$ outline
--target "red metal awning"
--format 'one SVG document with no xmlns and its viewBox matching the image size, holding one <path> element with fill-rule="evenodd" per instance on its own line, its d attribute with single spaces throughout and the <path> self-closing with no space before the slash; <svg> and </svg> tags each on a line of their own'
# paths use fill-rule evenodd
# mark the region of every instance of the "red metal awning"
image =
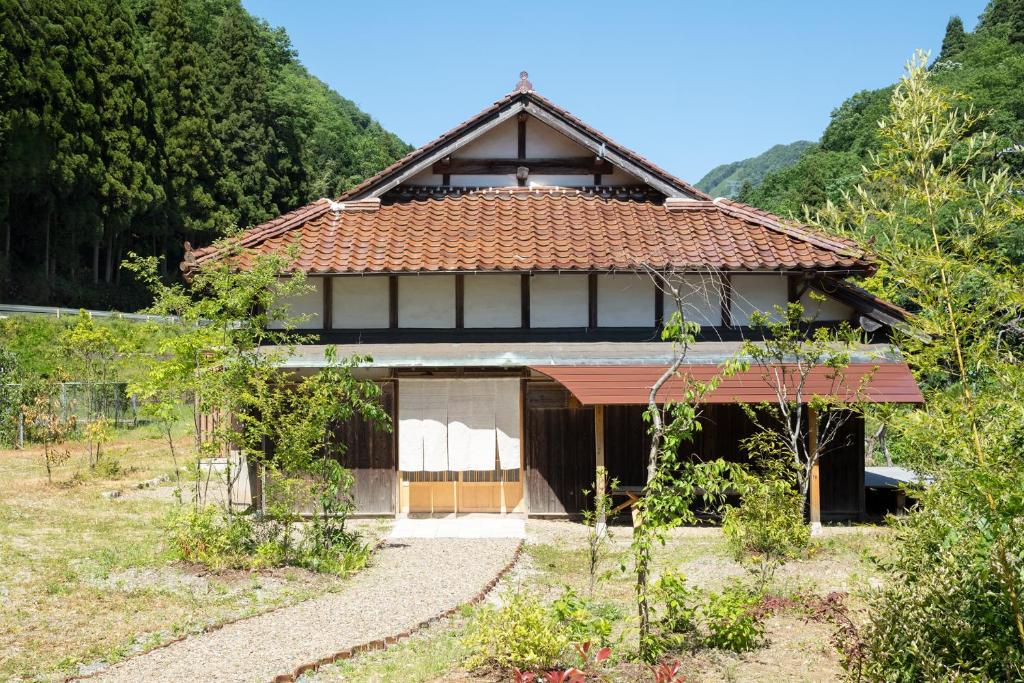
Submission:
<svg viewBox="0 0 1024 683">
<path fill-rule="evenodd" d="M 663 365 L 530 365 L 532 369 L 544 374 L 559 382 L 584 405 L 646 404 L 651 388 L 667 367 Z M 831 395 L 844 400 L 850 400 L 863 385 L 861 399 L 872 403 L 923 403 L 923 397 L 906 363 L 852 363 L 843 372 L 840 381 L 831 368 L 819 367 L 812 370 L 805 384 L 804 393 L 807 397 Z M 704 403 L 757 403 L 777 400 L 771 374 L 761 367 L 752 367 L 746 371 L 722 379 L 717 389 L 704 397 Z M 681 377 L 671 378 L 658 393 L 658 402 L 682 398 L 684 378 L 705 382 L 722 373 L 716 364 L 684 365 L 680 370 Z"/>
</svg>

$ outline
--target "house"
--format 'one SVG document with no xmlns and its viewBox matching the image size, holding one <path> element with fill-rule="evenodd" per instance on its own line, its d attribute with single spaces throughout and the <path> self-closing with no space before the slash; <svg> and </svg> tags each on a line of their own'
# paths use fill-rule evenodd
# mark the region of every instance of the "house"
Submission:
<svg viewBox="0 0 1024 683">
<path fill-rule="evenodd" d="M 672 346 L 659 340 L 668 302 L 649 273 L 662 272 L 683 290 L 686 315 L 703 326 L 699 342 L 689 352 L 683 372 L 708 378 L 749 333 L 750 313 L 798 299 L 817 314 L 816 325 L 835 325 L 846 320 L 868 332 L 871 340 L 854 354 L 851 377 L 866 377 L 869 401 L 918 402 L 922 398 L 906 365 L 888 343 L 890 330 L 903 323 L 903 312 L 846 281 L 873 271 L 873 259 L 849 241 L 821 234 L 729 199 L 714 199 L 619 144 L 534 91 L 524 71 L 513 92 L 334 200 L 321 199 L 251 229 L 242 236 L 241 267 L 251 263 L 251 255 L 298 248 L 294 268 L 306 272 L 313 291 L 288 303 L 318 343 L 300 347 L 285 365 L 309 371 L 325 365 L 325 347 L 373 358 L 358 372 L 380 383 L 396 429 L 387 435 L 356 421 L 337 428 L 348 447 L 345 464 L 354 472 L 356 505 L 364 515 L 480 511 L 550 516 L 579 513 L 600 464 L 625 486 L 643 484 L 648 442 L 642 415 L 652 383 L 672 359 Z M 739 441 L 753 432 L 739 403 L 766 399 L 766 380 L 753 370 L 729 379 L 705 399 L 704 428 L 691 450 L 702 457 L 741 458 Z M 823 457 L 812 498 L 823 518 L 859 518 L 864 512 L 864 424 L 851 419 L 841 445 Z M 209 248 L 188 253 L 184 268 L 220 257 Z M 679 387 L 671 382 L 658 398 L 670 397 Z M 824 304 L 809 299 L 814 290 L 826 296 Z M 817 376 L 820 392 L 830 383 Z"/>
</svg>

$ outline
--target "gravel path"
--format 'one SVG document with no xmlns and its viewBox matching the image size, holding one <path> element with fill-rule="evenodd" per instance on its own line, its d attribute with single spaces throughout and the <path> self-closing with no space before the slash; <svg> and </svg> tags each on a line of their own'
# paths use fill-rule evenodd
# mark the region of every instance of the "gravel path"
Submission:
<svg viewBox="0 0 1024 683">
<path fill-rule="evenodd" d="M 205 681 L 250 683 L 270 681 L 275 675 L 291 672 L 299 666 L 353 646 L 408 630 L 436 615 L 475 597 L 510 561 L 519 542 L 513 539 L 408 539 L 388 542 L 376 555 L 373 565 L 356 575 L 342 591 L 228 625 L 216 631 L 195 636 L 113 666 L 90 680 L 138 683 Z"/>
</svg>

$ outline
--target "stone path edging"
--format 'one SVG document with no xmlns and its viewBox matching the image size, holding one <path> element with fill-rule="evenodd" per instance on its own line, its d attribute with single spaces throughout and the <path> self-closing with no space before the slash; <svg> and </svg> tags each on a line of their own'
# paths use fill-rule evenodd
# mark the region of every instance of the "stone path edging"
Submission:
<svg viewBox="0 0 1024 683">
<path fill-rule="evenodd" d="M 474 605 L 482 602 L 490 591 L 494 589 L 501 579 L 513 568 L 520 558 L 524 543 L 522 539 L 518 544 L 509 562 L 484 587 L 478 594 L 468 601 L 452 607 L 432 617 L 405 631 L 351 647 L 315 661 L 302 664 L 289 673 L 279 674 L 272 679 L 271 683 L 294 683 L 300 676 L 336 662 L 346 660 L 365 652 L 383 650 L 407 638 L 439 621 L 447 618 L 458 612 L 463 605 Z"/>
<path fill-rule="evenodd" d="M 217 623 L 208 625 L 197 631 L 188 632 L 149 649 L 135 653 L 117 662 L 117 664 L 136 658 L 145 656 L 185 640 L 190 637 L 211 633 L 231 625 L 254 617 L 267 615 L 294 606 L 299 603 L 284 603 L 254 614 L 243 615 Z M 95 671 L 85 674 L 76 674 L 67 676 L 62 680 L 66 683 L 97 677 L 105 672 L 110 666 L 106 666 Z M 387 539 L 381 538 L 374 546 L 373 553 L 377 552 L 387 543 Z M 517 558 L 519 551 L 517 548 L 516 554 Z"/>
</svg>

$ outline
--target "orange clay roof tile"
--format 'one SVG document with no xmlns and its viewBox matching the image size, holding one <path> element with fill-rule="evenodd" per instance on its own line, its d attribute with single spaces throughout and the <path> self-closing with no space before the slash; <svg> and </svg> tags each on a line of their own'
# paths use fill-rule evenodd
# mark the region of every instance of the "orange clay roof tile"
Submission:
<svg viewBox="0 0 1024 683">
<path fill-rule="evenodd" d="M 373 211 L 345 211 L 323 199 L 249 230 L 240 237 L 239 267 L 248 267 L 256 253 L 285 253 L 294 246 L 297 255 L 292 268 L 310 273 L 357 273 L 446 271 L 613 270 L 641 267 L 709 269 L 736 271 L 807 269 L 864 272 L 872 269 L 872 259 L 849 241 L 816 232 L 730 200 L 690 201 L 684 206 L 603 198 L 570 190 L 510 188 L 384 205 Z M 192 252 L 198 264 L 224 255 L 208 247 Z"/>
</svg>

